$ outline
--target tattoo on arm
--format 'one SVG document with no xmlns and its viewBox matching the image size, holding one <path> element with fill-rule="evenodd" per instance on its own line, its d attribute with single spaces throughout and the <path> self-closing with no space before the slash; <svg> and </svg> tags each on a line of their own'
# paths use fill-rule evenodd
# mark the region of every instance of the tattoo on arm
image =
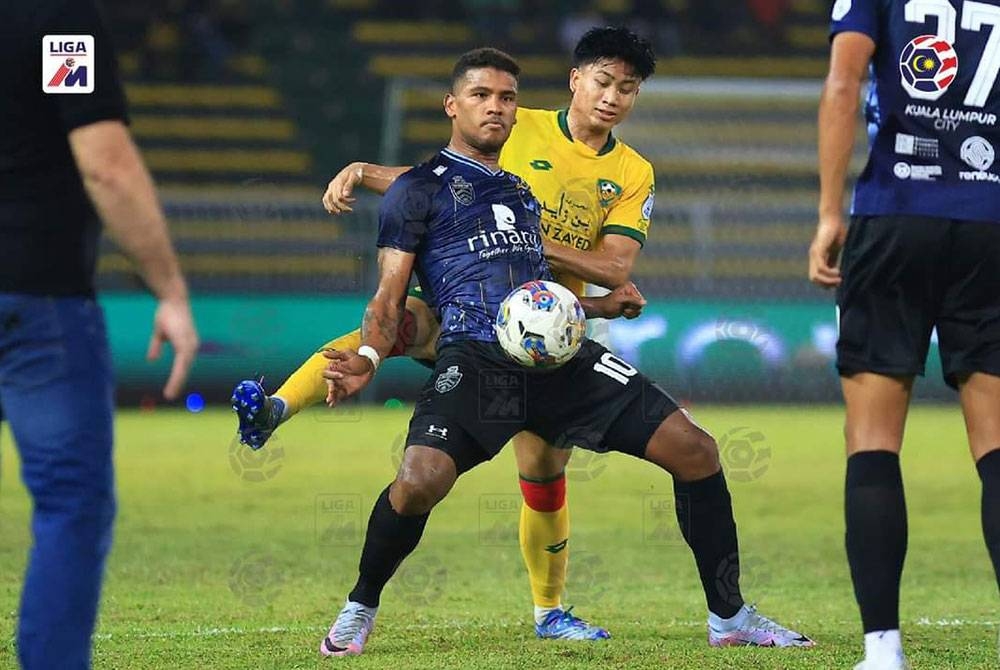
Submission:
<svg viewBox="0 0 1000 670">
<path fill-rule="evenodd" d="M 399 325 L 402 321 L 405 302 L 401 303 L 397 309 L 390 310 L 386 309 L 378 309 L 379 306 L 369 305 L 364 314 L 362 325 L 362 341 L 369 341 L 370 337 L 377 331 L 378 337 L 392 345 L 397 337 Z"/>
<path fill-rule="evenodd" d="M 406 296 L 406 290 L 412 270 L 413 255 L 400 252 L 394 249 L 382 248 L 379 252 L 378 258 L 379 272 L 379 285 L 375 294 L 368 304 L 362 322 L 362 342 L 375 348 L 381 356 L 386 357 L 392 349 L 398 336 L 399 327 L 403 320 Z"/>
</svg>

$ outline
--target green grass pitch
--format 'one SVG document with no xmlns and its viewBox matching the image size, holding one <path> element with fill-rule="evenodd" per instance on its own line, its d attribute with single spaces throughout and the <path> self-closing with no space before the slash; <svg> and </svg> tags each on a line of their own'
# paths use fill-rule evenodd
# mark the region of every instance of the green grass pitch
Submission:
<svg viewBox="0 0 1000 670">
<path fill-rule="evenodd" d="M 308 411 L 281 429 L 261 457 L 233 448 L 234 418 L 227 412 L 121 411 L 118 418 L 117 466 L 120 509 L 95 647 L 96 668 L 549 668 L 850 669 L 861 655 L 860 628 L 843 551 L 842 491 L 844 470 L 840 408 L 695 406 L 694 415 L 722 444 L 740 533 L 745 595 L 767 614 L 816 638 L 819 646 L 812 650 L 710 649 L 705 642 L 704 603 L 692 559 L 673 522 L 670 477 L 650 466 L 619 455 L 597 457 L 578 451 L 568 472 L 573 534 L 567 605 L 613 632 L 613 640 L 597 643 L 557 643 L 535 640 L 530 623 L 530 598 L 516 540 L 518 492 L 512 455 L 508 452 L 464 477 L 433 514 L 422 543 L 386 590 L 376 630 L 363 657 L 321 660 L 318 643 L 354 581 L 363 531 L 373 500 L 393 475 L 409 413 L 407 409 L 357 409 L 347 412 Z M 905 643 L 914 668 L 997 668 L 997 592 L 979 528 L 979 484 L 965 446 L 962 420 L 956 408 L 916 406 L 911 413 L 903 459 L 910 523 L 910 548 L 903 583 L 902 610 Z M 0 438 L 0 667 L 14 667 L 13 632 L 26 550 L 29 503 L 18 477 L 18 461 L 8 432 Z"/>
</svg>

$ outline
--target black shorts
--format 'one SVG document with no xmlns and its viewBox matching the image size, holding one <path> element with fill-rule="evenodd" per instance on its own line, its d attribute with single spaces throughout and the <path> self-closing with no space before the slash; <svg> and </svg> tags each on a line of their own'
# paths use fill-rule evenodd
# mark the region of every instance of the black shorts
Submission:
<svg viewBox="0 0 1000 670">
<path fill-rule="evenodd" d="M 407 444 L 430 446 L 450 454 L 460 474 L 495 456 L 514 435 L 524 429 L 535 433 L 554 446 L 565 448 L 576 446 L 596 451 L 619 451 L 641 457 L 651 436 L 666 417 L 677 409 L 677 404 L 662 388 L 597 343 L 585 340 L 578 355 L 562 366 L 550 371 L 531 370 L 509 360 L 496 343 L 464 341 L 441 347 L 435 369 L 420 393 L 409 428 Z"/>
<path fill-rule="evenodd" d="M 841 376 L 865 371 L 894 376 L 923 375 L 932 331 L 936 326 L 945 382 L 953 387 L 971 372 L 984 372 L 1000 376 L 1000 223 L 974 222 L 915 216 L 861 216 L 852 218 L 842 258 L 842 284 L 838 287 L 839 333 L 836 362 Z"/>
</svg>

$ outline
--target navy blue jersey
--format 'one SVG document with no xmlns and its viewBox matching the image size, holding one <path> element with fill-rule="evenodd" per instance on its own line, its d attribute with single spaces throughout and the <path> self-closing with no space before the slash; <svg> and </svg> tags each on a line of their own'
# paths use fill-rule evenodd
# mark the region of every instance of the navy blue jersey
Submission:
<svg viewBox="0 0 1000 670">
<path fill-rule="evenodd" d="M 399 177 L 386 193 L 380 207 L 378 245 L 416 253 L 415 271 L 426 299 L 442 324 L 438 346 L 457 340 L 495 341 L 494 322 L 500 303 L 512 289 L 530 280 L 552 278 L 543 255 L 538 205 L 525 182 L 515 175 L 499 170 L 495 171 L 445 148 L 431 160 L 416 167 Z"/>
<path fill-rule="evenodd" d="M 994 166 L 995 150 L 1000 144 L 998 125 L 1000 102 L 997 79 L 1000 68 L 1000 0 L 837 0 L 833 5 L 831 33 L 860 32 L 869 35 L 877 45 L 871 66 L 871 80 L 866 107 L 870 146 L 869 160 L 857 183 L 852 212 L 861 215 L 910 214 L 996 222 L 1000 222 L 1000 164 Z"/>
</svg>

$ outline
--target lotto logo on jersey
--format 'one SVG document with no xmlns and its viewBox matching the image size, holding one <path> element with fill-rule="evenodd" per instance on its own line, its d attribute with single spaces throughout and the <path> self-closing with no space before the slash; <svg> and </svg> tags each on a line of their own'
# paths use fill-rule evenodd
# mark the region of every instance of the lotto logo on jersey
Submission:
<svg viewBox="0 0 1000 670">
<path fill-rule="evenodd" d="M 912 98 L 924 100 L 936 100 L 942 96 L 954 80 L 957 73 L 958 60 L 956 52 L 949 42 L 935 35 L 922 35 L 911 40 L 903 49 L 900 56 L 901 84 Z"/>
<path fill-rule="evenodd" d="M 94 38 L 90 35 L 45 35 L 42 40 L 42 91 L 51 94 L 85 94 L 94 92 Z"/>
</svg>

